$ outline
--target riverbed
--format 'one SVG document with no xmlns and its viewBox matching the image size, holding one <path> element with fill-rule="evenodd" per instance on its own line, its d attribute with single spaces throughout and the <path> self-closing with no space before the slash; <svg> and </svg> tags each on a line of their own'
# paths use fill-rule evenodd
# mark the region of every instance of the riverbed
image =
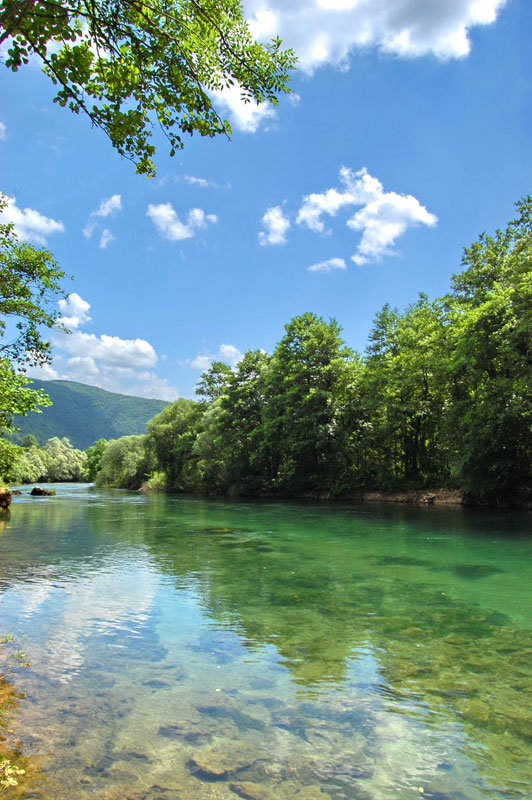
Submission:
<svg viewBox="0 0 532 800">
<path fill-rule="evenodd" d="M 25 754 L 36 760 L 42 773 L 27 796 L 44 800 L 237 800 L 329 800 L 472 800 L 530 798 L 532 779 L 532 539 L 529 514 L 458 509 L 205 500 L 133 493 L 59 484 L 55 498 L 16 497 L 0 532 L 0 631 L 13 633 L 33 665 L 14 676 L 25 695 L 10 720 Z"/>
</svg>

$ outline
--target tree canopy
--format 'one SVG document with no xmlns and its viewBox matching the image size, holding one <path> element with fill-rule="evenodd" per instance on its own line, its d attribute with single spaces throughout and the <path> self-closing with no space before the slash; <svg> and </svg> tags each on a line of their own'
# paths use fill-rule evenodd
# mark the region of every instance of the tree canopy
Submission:
<svg viewBox="0 0 532 800">
<path fill-rule="evenodd" d="M 156 122 L 169 140 L 171 156 L 183 146 L 182 134 L 198 133 L 203 136 L 231 133 L 230 124 L 218 115 L 211 93 L 237 85 L 245 102 L 276 102 L 280 93 L 288 91 L 287 80 L 296 60 L 291 50 L 281 50 L 281 41 L 276 38 L 267 46 L 254 41 L 243 15 L 240 0 L 59 0 L 3 0 L 0 4 L 0 43 L 7 40 L 9 44 L 6 66 L 16 72 L 33 54 L 40 58 L 45 72 L 57 87 L 56 102 L 78 114 L 85 113 L 93 124 L 104 131 L 120 154 L 134 160 L 139 173 L 154 175 L 152 128 Z"/>
<path fill-rule="evenodd" d="M 453 277 L 450 294 L 432 301 L 423 294 L 402 312 L 386 305 L 376 316 L 365 356 L 357 355 L 344 345 L 339 324 L 308 312 L 290 321 L 272 354 L 248 351 L 234 369 L 217 361 L 203 374 L 197 389 L 201 402 L 178 400 L 149 423 L 146 444 L 151 457 L 148 468 L 163 471 L 167 489 L 240 494 L 344 496 L 357 489 L 397 489 L 450 486 L 463 488 L 476 498 L 495 502 L 525 495 L 532 479 L 532 280 L 532 198 L 518 202 L 518 218 L 493 236 L 483 235 L 463 254 L 463 271 Z"/>
<path fill-rule="evenodd" d="M 54 301 L 64 295 L 59 284 L 64 275 L 48 251 L 19 241 L 11 224 L 0 224 L 0 430 L 13 430 L 13 415 L 25 415 L 50 402 L 43 392 L 30 389 L 24 372 L 27 365 L 43 365 L 51 360 L 50 344 L 43 338 L 42 328 L 51 328 L 58 323 L 59 313 Z M 0 211 L 6 206 L 6 198 L 0 193 Z"/>
</svg>

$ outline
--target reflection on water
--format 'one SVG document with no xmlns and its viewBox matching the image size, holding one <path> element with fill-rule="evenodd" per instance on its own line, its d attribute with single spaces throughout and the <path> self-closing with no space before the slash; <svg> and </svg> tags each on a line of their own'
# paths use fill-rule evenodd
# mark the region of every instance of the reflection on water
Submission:
<svg viewBox="0 0 532 800">
<path fill-rule="evenodd" d="M 272 799 L 332 800 L 480 800 L 530 797 L 532 750 L 532 540 L 527 534 L 529 517 L 454 510 L 211 502 L 62 486 L 56 498 L 18 498 L 0 538 L 1 627 L 25 638 L 34 668 L 19 678 L 27 695 L 13 722 L 28 752 L 43 758 L 47 780 L 27 797 L 132 800 Z"/>
</svg>

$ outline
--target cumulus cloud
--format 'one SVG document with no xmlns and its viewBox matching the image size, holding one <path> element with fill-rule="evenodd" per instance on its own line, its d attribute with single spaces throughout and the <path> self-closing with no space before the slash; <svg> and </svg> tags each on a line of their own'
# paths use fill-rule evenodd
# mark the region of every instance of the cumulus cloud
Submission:
<svg viewBox="0 0 532 800">
<path fill-rule="evenodd" d="M 208 355 L 206 354 L 199 354 L 194 358 L 187 361 L 188 365 L 192 368 L 203 372 L 209 369 L 211 365 L 214 361 L 221 361 L 233 368 L 238 364 L 244 355 L 233 345 L 227 344 L 222 344 L 218 349 L 217 353 Z"/>
<path fill-rule="evenodd" d="M 90 304 L 75 292 L 58 302 L 61 314 L 60 322 L 70 330 L 70 335 L 58 327 L 53 332 L 54 364 L 29 369 L 28 374 L 32 377 L 50 380 L 60 379 L 78 381 L 119 393 L 174 401 L 178 396 L 178 390 L 154 371 L 159 359 L 154 347 L 144 339 L 126 339 L 106 334 L 98 335 L 79 330 L 82 325 L 90 321 Z"/>
<path fill-rule="evenodd" d="M 206 214 L 201 208 L 194 208 L 189 211 L 186 222 L 182 222 L 179 216 L 170 202 L 159 204 L 148 204 L 147 216 L 151 219 L 161 236 L 171 241 L 177 241 L 187 239 L 193 237 L 198 230 L 206 228 L 208 223 L 214 224 L 218 222 L 217 216 L 213 214 Z"/>
<path fill-rule="evenodd" d="M 65 337 L 62 343 L 63 350 L 77 357 L 90 357 L 102 365 L 120 368 L 125 367 L 140 368 L 153 367 L 157 361 L 156 352 L 150 343 L 142 339 L 124 339 L 106 334 L 99 335 L 86 333 L 81 331 L 74 331 L 73 333 Z"/>
<path fill-rule="evenodd" d="M 351 257 L 356 265 L 362 265 L 370 261 L 379 259 L 384 255 L 394 253 L 391 249 L 397 238 L 403 234 L 409 227 L 421 224 L 433 227 L 437 222 L 437 217 L 420 204 L 416 198 L 410 195 L 399 195 L 394 192 L 388 192 L 378 197 L 355 214 L 347 223 L 350 228 L 357 231 L 362 231 L 362 236 L 357 253 Z"/>
<path fill-rule="evenodd" d="M 244 7 L 253 34 L 263 42 L 278 34 L 286 47 L 293 47 L 298 56 L 298 67 L 310 74 L 323 65 L 345 67 L 348 63 L 349 55 L 356 50 L 372 48 L 397 56 L 410 58 L 431 55 L 443 60 L 468 56 L 471 48 L 469 33 L 474 26 L 492 24 L 508 0 L 454 0 L 447 2 L 440 0 L 383 0 L 245 0 Z"/>
<path fill-rule="evenodd" d="M 328 233 L 323 218 L 324 214 L 333 217 L 343 208 L 353 206 L 363 206 L 346 223 L 349 228 L 362 233 L 357 251 L 351 258 L 357 266 L 393 253 L 392 248 L 396 240 L 400 236 L 410 227 L 422 224 L 429 226 L 437 225 L 437 217 L 429 211 L 412 195 L 402 195 L 395 192 L 385 192 L 381 182 L 376 178 L 370 175 L 365 167 L 356 172 L 347 167 L 341 167 L 340 174 L 341 189 L 331 188 L 322 193 L 313 193 L 304 197 L 297 216 L 297 223 L 317 233 Z"/>
<path fill-rule="evenodd" d="M 4 141 L 7 137 L 7 129 L 6 125 L 2 122 L 0 120 L 0 141 Z"/>
<path fill-rule="evenodd" d="M 284 215 L 281 206 L 276 206 L 268 209 L 262 218 L 262 223 L 265 230 L 259 232 L 258 236 L 260 245 L 264 246 L 271 245 L 286 244 L 286 234 L 290 226 L 290 222 L 287 216 Z"/>
<path fill-rule="evenodd" d="M 218 91 L 211 93 L 214 105 L 223 115 L 227 114 L 232 127 L 245 133 L 255 133 L 269 121 L 273 120 L 276 116 L 276 111 L 272 104 L 268 102 L 257 103 L 253 101 L 246 102 L 242 97 L 241 86 L 235 85 Z"/>
<path fill-rule="evenodd" d="M 29 376 L 38 380 L 58 380 L 60 376 L 59 372 L 50 365 L 48 363 L 43 365 L 36 365 L 28 368 L 27 372 Z"/>
<path fill-rule="evenodd" d="M 315 272 L 329 272 L 333 270 L 346 270 L 347 266 L 345 260 L 342 258 L 335 257 L 312 265 L 308 267 L 308 271 Z"/>
<path fill-rule="evenodd" d="M 79 294 L 75 293 L 70 293 L 66 299 L 59 299 L 58 304 L 61 315 L 59 322 L 63 324 L 67 329 L 76 329 L 81 325 L 91 320 L 90 313 L 90 304 L 81 298 Z"/>
<path fill-rule="evenodd" d="M 29 208 L 20 209 L 17 205 L 15 196 L 6 196 L 7 203 L 0 215 L 0 221 L 5 224 L 13 224 L 16 233 L 20 239 L 42 246 L 46 245 L 47 237 L 52 234 L 59 232 L 64 232 L 64 226 L 62 222 L 46 217 L 36 210 Z"/>
<path fill-rule="evenodd" d="M 91 238 L 98 225 L 100 219 L 116 216 L 122 209 L 122 200 L 120 194 L 115 194 L 108 198 L 102 200 L 97 208 L 90 213 L 88 221 L 83 229 L 83 233 L 86 238 Z M 105 229 L 100 240 L 100 247 L 105 248 L 110 241 L 114 238 L 108 229 Z M 105 240 L 105 244 L 101 243 Z"/>
</svg>

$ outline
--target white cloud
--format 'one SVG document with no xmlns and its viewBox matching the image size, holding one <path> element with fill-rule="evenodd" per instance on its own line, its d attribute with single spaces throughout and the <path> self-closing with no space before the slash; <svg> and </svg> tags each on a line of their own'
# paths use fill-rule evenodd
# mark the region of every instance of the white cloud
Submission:
<svg viewBox="0 0 532 800">
<path fill-rule="evenodd" d="M 269 120 L 275 119 L 276 115 L 275 107 L 267 101 L 258 104 L 254 101 L 245 102 L 242 98 L 241 86 L 235 85 L 218 91 L 211 93 L 215 107 L 223 114 L 227 114 L 232 127 L 246 133 L 254 133 Z"/>
<path fill-rule="evenodd" d="M 221 344 L 217 353 L 209 355 L 199 354 L 194 358 L 187 361 L 188 365 L 192 368 L 203 372 L 209 369 L 213 361 L 222 361 L 233 368 L 238 364 L 244 355 L 233 345 L 227 344 Z"/>
<path fill-rule="evenodd" d="M 304 196 L 302 205 L 299 210 L 296 221 L 298 224 L 307 226 L 311 230 L 318 233 L 323 233 L 326 229 L 321 217 L 324 213 L 334 217 L 342 207 L 346 205 L 350 205 L 354 203 L 354 198 L 347 192 L 341 193 L 334 189 L 329 189 L 322 194 L 314 193 Z"/>
<path fill-rule="evenodd" d="M 115 238 L 109 229 L 105 228 L 102 232 L 100 239 L 99 246 L 100 249 L 105 249 Z"/>
<path fill-rule="evenodd" d="M 323 65 L 347 66 L 349 54 L 356 50 L 375 48 L 383 52 L 408 58 L 432 55 L 440 59 L 461 58 L 467 56 L 471 48 L 469 33 L 474 26 L 492 24 L 507 0 L 296 0 L 295 0 L 245 0 L 244 6 L 253 34 L 261 40 L 267 40 L 276 35 L 280 35 L 284 46 L 293 47 L 298 56 L 298 66 L 308 74 Z"/>
<path fill-rule="evenodd" d="M 40 380 L 56 380 L 60 378 L 59 372 L 50 365 L 49 364 L 45 364 L 40 366 L 33 366 L 27 369 L 27 373 L 29 377 L 34 378 Z"/>
<path fill-rule="evenodd" d="M 329 272 L 333 270 L 346 270 L 347 266 L 345 260 L 342 258 L 335 257 L 312 265 L 308 267 L 308 271 L 317 272 Z"/>
<path fill-rule="evenodd" d="M 108 198 L 103 199 L 98 207 L 90 213 L 88 221 L 83 229 L 83 233 L 86 238 L 90 238 L 98 226 L 99 219 L 108 218 L 106 217 L 114 216 L 122 210 L 121 194 L 116 194 Z M 103 232 L 101 237 L 99 246 L 104 249 L 109 242 L 114 239 L 110 231 L 106 228 Z"/>
<path fill-rule="evenodd" d="M 66 299 L 59 299 L 58 304 L 61 314 L 60 321 L 67 329 L 76 329 L 81 325 L 91 320 L 89 313 L 91 307 L 89 303 L 84 300 L 76 293 L 70 293 Z"/>
<path fill-rule="evenodd" d="M 4 141 L 7 137 L 7 129 L 6 125 L 2 122 L 0 120 L 0 141 Z"/>
<path fill-rule="evenodd" d="M 212 185 L 211 182 L 206 179 L 198 177 L 188 175 L 184 175 L 184 181 L 192 185 L 196 185 L 202 188 L 207 188 Z"/>
<path fill-rule="evenodd" d="M 362 236 L 356 252 L 352 257 L 353 262 L 360 265 L 393 253 L 392 247 L 398 237 L 410 227 L 422 224 L 433 227 L 437 222 L 437 217 L 431 213 L 412 195 L 401 195 L 395 192 L 384 192 L 382 183 L 364 168 L 355 173 L 350 168 L 342 167 L 340 171 L 340 181 L 343 185 L 342 189 L 331 188 L 322 193 L 315 193 L 305 196 L 297 217 L 297 223 L 319 233 L 327 232 L 322 218 L 324 214 L 335 216 L 342 208 L 352 206 L 363 206 L 345 223 L 353 230 L 362 232 Z"/>
<path fill-rule="evenodd" d="M 282 244 L 286 243 L 286 234 L 290 226 L 290 221 L 283 213 L 281 206 L 276 206 L 268 209 L 262 218 L 262 222 L 265 230 L 259 232 L 258 236 L 260 245 L 265 246 Z"/>
<path fill-rule="evenodd" d="M 7 196 L 7 204 L 0 214 L 0 220 L 5 224 L 13 223 L 15 232 L 21 239 L 42 246 L 46 245 L 47 237 L 53 233 L 64 232 L 64 226 L 62 222 L 46 217 L 39 212 L 30 208 L 21 209 L 17 206 L 15 197 Z"/>
<path fill-rule="evenodd" d="M 190 185 L 195 186 L 199 188 L 207 188 L 229 190 L 232 188 L 230 183 L 220 184 L 213 180 L 200 177 L 193 176 L 186 174 L 181 178 L 176 178 L 176 181 L 183 180 Z"/>
<path fill-rule="evenodd" d="M 75 331 L 71 334 L 65 336 L 61 343 L 62 349 L 73 356 L 90 357 L 102 365 L 119 368 L 130 367 L 137 369 L 155 366 L 157 359 L 157 354 L 150 343 L 142 339 L 123 339 L 119 337 L 105 334 L 98 335 L 90 334 L 80 331 Z"/>
<path fill-rule="evenodd" d="M 391 249 L 397 238 L 403 234 L 409 227 L 421 224 L 433 227 L 437 222 L 437 217 L 420 204 L 418 200 L 411 195 L 400 195 L 393 192 L 383 193 L 365 206 L 352 217 L 346 224 L 355 231 L 362 231 L 362 237 L 356 254 L 351 257 L 355 264 L 361 265 L 373 260 L 378 260 L 384 255 L 394 253 Z"/>
<path fill-rule="evenodd" d="M 203 355 L 198 355 L 187 363 L 194 369 L 203 371 L 208 370 L 211 364 L 216 358 L 211 356 Z"/>
<path fill-rule="evenodd" d="M 99 206 L 95 211 L 91 212 L 92 217 L 93 216 L 105 218 L 114 215 L 122 210 L 121 194 L 116 194 L 106 199 L 102 200 Z"/>
<path fill-rule="evenodd" d="M 75 292 L 58 302 L 61 313 L 60 321 L 73 333 L 67 334 L 60 328 L 55 328 L 53 333 L 54 357 L 53 365 L 28 369 L 28 376 L 48 380 L 71 380 L 94 385 L 107 390 L 135 396 L 150 397 L 173 401 L 179 396 L 178 390 L 169 384 L 168 380 L 152 370 L 158 362 L 158 355 L 150 343 L 142 339 L 126 339 L 105 334 L 97 335 L 78 330 L 82 325 L 90 321 L 90 304 Z"/>
<path fill-rule="evenodd" d="M 182 222 L 171 203 L 164 203 L 160 204 L 148 204 L 147 216 L 151 219 L 161 236 L 171 241 L 177 241 L 193 237 L 198 230 L 206 228 L 208 223 L 214 224 L 218 222 L 217 216 L 213 214 L 206 214 L 201 208 L 194 208 L 189 211 L 186 222 Z"/>
</svg>

